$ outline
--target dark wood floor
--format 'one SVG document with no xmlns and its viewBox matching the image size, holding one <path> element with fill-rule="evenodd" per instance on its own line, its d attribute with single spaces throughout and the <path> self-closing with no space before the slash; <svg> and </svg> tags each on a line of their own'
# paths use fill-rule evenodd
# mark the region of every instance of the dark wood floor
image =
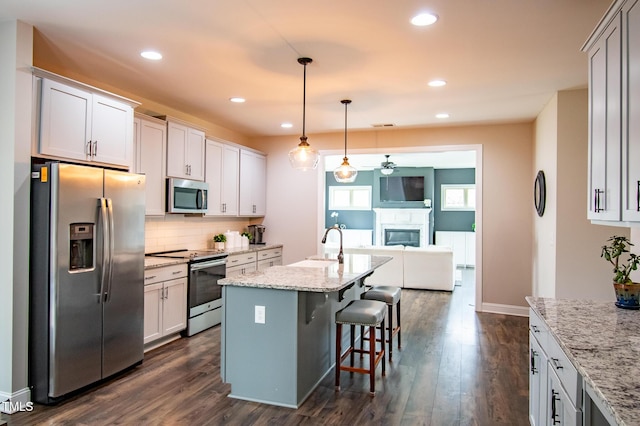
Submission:
<svg viewBox="0 0 640 426">
<path fill-rule="evenodd" d="M 334 392 L 333 374 L 329 374 L 299 410 L 271 406 L 228 398 L 229 385 L 222 383 L 219 374 L 220 328 L 216 327 L 187 339 L 181 339 L 146 354 L 143 364 L 126 374 L 57 406 L 51 407 L 36 404 L 33 411 L 0 416 L 0 424 L 5 420 L 9 426 L 42 424 L 47 425 L 218 425 L 222 424 L 243 425 L 325 425 L 528 425 L 527 318 L 475 313 L 472 274 L 465 273 L 465 282 L 452 293 L 410 290 L 402 291 L 402 351 L 394 351 L 394 362 L 387 365 L 387 377 L 377 377 L 375 398 L 368 395 L 368 376 L 356 374 L 352 379 L 347 372 L 341 374 L 341 393 Z"/>
</svg>

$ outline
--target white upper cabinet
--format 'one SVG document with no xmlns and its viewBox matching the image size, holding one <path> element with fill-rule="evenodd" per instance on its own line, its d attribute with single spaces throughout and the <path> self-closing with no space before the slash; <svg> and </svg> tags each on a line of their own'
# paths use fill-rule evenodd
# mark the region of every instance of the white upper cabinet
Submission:
<svg viewBox="0 0 640 426">
<path fill-rule="evenodd" d="M 618 0 L 612 5 L 585 44 L 583 50 L 587 51 L 589 60 L 589 132 L 588 219 L 595 221 L 619 222 L 624 221 L 640 221 L 640 2 L 636 0 Z"/>
<path fill-rule="evenodd" d="M 165 215 L 165 201 L 166 193 L 165 186 L 166 142 L 166 134 L 167 126 L 165 122 L 151 117 L 136 116 L 134 123 L 135 131 L 135 160 L 133 170 L 137 173 L 141 173 L 146 175 L 146 188 L 145 192 L 146 200 L 146 207 L 145 211 L 146 215 Z"/>
<path fill-rule="evenodd" d="M 167 176 L 181 178 L 203 181 L 205 180 L 205 135 L 203 131 L 183 124 L 172 121 L 167 121 Z"/>
<path fill-rule="evenodd" d="M 215 215 L 238 216 L 238 210 L 239 161 L 239 148 L 212 140 L 206 139 L 206 158 L 205 171 L 206 181 L 209 185 L 208 210 L 208 215 Z"/>
<path fill-rule="evenodd" d="M 623 117 L 622 124 L 623 166 L 623 220 L 640 222 L 640 1 L 628 1 L 622 9 L 622 18 L 626 35 L 622 42 L 622 77 L 623 81 L 622 104 Z"/>
<path fill-rule="evenodd" d="M 119 98 L 93 92 L 84 87 L 67 84 L 47 78 L 42 78 L 42 83 L 40 118 L 40 132 L 38 152 L 43 155 L 75 160 L 97 162 L 126 167 L 131 165 L 133 154 L 133 107 Z"/>
<path fill-rule="evenodd" d="M 240 181 L 239 192 L 240 196 L 239 207 L 239 216 L 265 216 L 266 212 L 266 156 L 257 152 L 243 149 L 240 149 Z"/>
<path fill-rule="evenodd" d="M 589 116 L 590 120 L 589 147 L 589 203 L 588 218 L 592 220 L 620 220 L 620 203 L 621 125 L 621 113 L 620 42 L 621 44 L 619 18 L 610 24 L 611 25 L 589 52 Z"/>
</svg>

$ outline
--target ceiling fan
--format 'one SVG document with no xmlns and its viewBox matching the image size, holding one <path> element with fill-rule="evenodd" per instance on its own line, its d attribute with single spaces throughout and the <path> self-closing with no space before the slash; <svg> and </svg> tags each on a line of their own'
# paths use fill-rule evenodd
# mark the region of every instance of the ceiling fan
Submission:
<svg viewBox="0 0 640 426">
<path fill-rule="evenodd" d="M 385 155 L 386 158 L 387 159 L 380 164 L 381 169 L 381 173 L 384 175 L 389 175 L 393 173 L 393 169 L 397 166 L 396 165 L 395 163 L 389 160 L 390 155 Z"/>
</svg>

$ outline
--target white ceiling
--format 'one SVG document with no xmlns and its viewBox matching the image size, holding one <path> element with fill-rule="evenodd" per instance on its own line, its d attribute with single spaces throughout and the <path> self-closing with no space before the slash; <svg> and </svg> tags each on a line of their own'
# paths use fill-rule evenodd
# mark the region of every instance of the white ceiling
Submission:
<svg viewBox="0 0 640 426">
<path fill-rule="evenodd" d="M 339 100 L 349 98 L 349 129 L 368 129 L 377 124 L 391 124 L 401 127 L 532 120 L 556 91 L 587 86 L 587 58 L 579 49 L 605 12 L 611 0 L 350 0 L 344 1 L 256 0 L 55 0 L 2 0 L 0 20 L 16 18 L 34 25 L 52 54 L 52 60 L 82 75 L 251 136 L 272 135 L 299 135 L 302 130 L 302 98 L 303 68 L 296 59 L 305 55 L 314 60 L 307 68 L 307 134 L 344 129 L 344 109 Z M 411 27 L 410 17 L 425 9 L 439 14 L 439 21 L 431 27 Z M 152 63 L 139 57 L 140 50 L 152 48 L 163 52 L 164 60 Z M 427 81 L 436 78 L 448 80 L 447 87 L 428 88 Z M 227 100 L 234 95 L 247 98 L 245 104 L 232 104 Z M 445 121 L 434 118 L 435 113 L 447 112 L 452 116 Z M 280 122 L 293 122 L 293 129 L 280 129 Z"/>
</svg>

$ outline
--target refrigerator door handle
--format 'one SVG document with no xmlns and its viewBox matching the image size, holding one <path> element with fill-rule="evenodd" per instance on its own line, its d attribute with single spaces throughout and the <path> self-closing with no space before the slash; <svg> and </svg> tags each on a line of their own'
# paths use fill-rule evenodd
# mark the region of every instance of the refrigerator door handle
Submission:
<svg viewBox="0 0 640 426">
<path fill-rule="evenodd" d="M 108 272 L 107 287 L 105 297 L 105 302 L 108 302 L 111 298 L 113 264 L 114 242 L 114 229 L 113 206 L 113 202 L 111 198 L 107 198 L 107 209 L 108 217 L 109 235 L 108 246 L 109 244 L 108 259 Z"/>
<path fill-rule="evenodd" d="M 107 211 L 107 199 L 103 198 L 99 198 L 100 208 L 100 214 L 102 226 L 102 245 L 103 250 L 101 266 L 100 289 L 100 303 L 105 300 L 105 296 L 107 281 L 107 271 L 109 251 L 109 235 Z"/>
</svg>

